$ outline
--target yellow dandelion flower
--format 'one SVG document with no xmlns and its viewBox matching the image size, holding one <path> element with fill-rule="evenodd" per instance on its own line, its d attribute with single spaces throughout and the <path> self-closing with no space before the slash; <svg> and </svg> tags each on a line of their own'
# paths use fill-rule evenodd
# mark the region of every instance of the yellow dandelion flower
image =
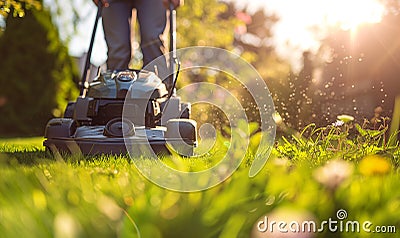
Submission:
<svg viewBox="0 0 400 238">
<path fill-rule="evenodd" d="M 381 156 L 377 155 L 370 155 L 365 157 L 361 160 L 361 161 L 359 165 L 359 170 L 362 174 L 367 176 L 376 175 L 380 175 L 387 174 L 391 169 L 391 163 L 385 158 Z"/>
</svg>

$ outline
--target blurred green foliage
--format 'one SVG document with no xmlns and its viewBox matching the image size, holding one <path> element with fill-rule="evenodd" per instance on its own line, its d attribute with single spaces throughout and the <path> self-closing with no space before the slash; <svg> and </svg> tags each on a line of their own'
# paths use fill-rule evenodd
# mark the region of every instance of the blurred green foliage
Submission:
<svg viewBox="0 0 400 238">
<path fill-rule="evenodd" d="M 41 7 L 41 1 L 37 0 L 3 0 L 5 1 L 0 1 L 0 16 L 7 17 L 11 12 L 13 17 L 24 17 L 25 15 L 25 11 L 28 9 L 40 9 Z"/>
<path fill-rule="evenodd" d="M 77 90 L 73 80 L 77 75 L 76 67 L 66 48 L 60 40 L 57 29 L 52 22 L 48 10 L 27 10 L 24 18 L 16 18 L 9 15 L 6 20 L 6 28 L 0 39 L 0 54 L 2 58 L 0 65 L 0 84 L 4 86 L 0 87 L 0 112 L 2 116 L 0 120 L 0 135 L 39 135 L 43 134 L 45 124 L 52 116 L 61 116 L 68 101 L 77 96 Z"/>
<path fill-rule="evenodd" d="M 221 18 L 221 16 L 227 9 L 227 5 L 222 2 L 220 2 L 213 0 L 204 0 L 202 1 L 188 1 L 181 7 L 177 11 L 177 40 L 178 48 L 197 46 L 211 46 L 231 49 L 234 38 L 233 30 L 238 21 L 233 14 L 226 18 Z"/>
<path fill-rule="evenodd" d="M 17 141 L 1 140 L 0 145 L 0 172 L 2 176 L 0 183 L 0 234 L 6 237 L 205 237 L 264 237 L 253 227 L 266 216 L 282 219 L 287 216 L 308 217 L 317 223 L 331 218 L 337 220 L 337 210 L 346 209 L 349 221 L 370 221 L 375 225 L 393 225 L 400 228 L 400 185 L 399 166 L 400 146 L 389 147 L 373 142 L 382 139 L 384 135 L 378 131 L 355 131 L 356 138 L 344 127 L 340 129 L 315 128 L 312 135 L 278 141 L 265 168 L 254 178 L 248 178 L 249 165 L 252 159 L 251 154 L 233 175 L 223 183 L 205 191 L 192 193 L 182 193 L 170 191 L 157 186 L 143 178 L 129 159 L 117 156 L 105 156 L 93 158 L 81 158 L 74 156 L 65 156 L 65 160 L 55 161 L 49 158 L 41 147 L 22 145 Z M 199 169 L 208 167 L 208 161 L 220 160 L 220 154 L 210 153 L 201 159 L 175 158 L 174 162 L 178 169 L 193 171 L 189 166 Z M 396 237 L 396 234 L 356 233 L 331 233 L 326 230 L 315 235 L 319 237 Z M 217 147 L 224 148 L 227 143 L 222 139 L 216 142 Z M 143 161 L 151 165 L 152 160 Z"/>
</svg>

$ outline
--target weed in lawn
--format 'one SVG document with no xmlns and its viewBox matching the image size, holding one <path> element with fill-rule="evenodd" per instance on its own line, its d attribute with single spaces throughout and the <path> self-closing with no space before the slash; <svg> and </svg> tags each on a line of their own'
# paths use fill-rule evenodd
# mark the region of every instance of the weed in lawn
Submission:
<svg viewBox="0 0 400 238">
<path fill-rule="evenodd" d="M 386 125 L 378 130 L 367 129 L 358 124 L 354 124 L 349 120 L 345 122 L 340 120 L 332 125 L 324 127 L 316 128 L 314 124 L 308 125 L 298 136 L 293 134 L 290 139 L 283 137 L 276 147 L 278 154 L 304 164 L 312 166 L 317 166 L 322 164 L 331 159 L 340 158 L 347 160 L 351 160 L 358 161 L 367 155 L 379 153 L 390 157 L 397 166 L 398 164 L 399 143 L 394 141 L 398 133 L 392 134 L 387 140 L 387 133 L 388 126 Z"/>
</svg>

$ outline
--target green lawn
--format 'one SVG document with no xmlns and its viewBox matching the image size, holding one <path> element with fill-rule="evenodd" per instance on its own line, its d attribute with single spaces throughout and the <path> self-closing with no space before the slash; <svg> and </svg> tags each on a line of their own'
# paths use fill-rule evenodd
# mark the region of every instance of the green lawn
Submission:
<svg viewBox="0 0 400 238">
<path fill-rule="evenodd" d="M 202 192 L 188 193 L 173 192 L 154 185 L 141 176 L 130 159 L 116 156 L 107 156 L 92 158 L 67 157 L 62 160 L 55 160 L 43 151 L 42 138 L 0 139 L 0 237 L 211 237 L 277 237 L 278 226 L 273 227 L 276 236 L 268 236 L 269 230 L 263 234 L 254 226 L 267 216 L 269 220 L 299 222 L 309 220 L 319 224 L 330 219 L 340 222 L 357 221 L 362 225 L 370 220 L 369 232 L 362 229 L 358 232 L 341 232 L 331 233 L 327 225 L 313 235 L 307 234 L 301 237 L 400 237 L 400 187 L 399 164 L 400 150 L 398 145 L 390 146 L 383 142 L 383 134 L 363 134 L 350 138 L 342 131 L 314 130 L 310 135 L 279 140 L 263 170 L 254 178 L 248 178 L 249 166 L 245 163 L 224 183 Z M 375 233 L 377 227 L 387 229 L 397 228 L 396 233 Z M 183 167 L 198 163 L 194 159 L 181 159 Z M 199 163 L 215 160 L 218 156 L 210 155 Z M 337 212 L 347 212 L 347 217 L 340 221 Z M 300 237 L 300 233 L 289 233 L 285 237 Z M 247 162 L 252 160 L 249 154 Z"/>
<path fill-rule="evenodd" d="M 41 149 L 44 138 L 40 137 L 28 137 L 26 138 L 0 138 L 0 144 L 3 146 L 9 145 L 15 147 L 21 147 L 36 148 Z"/>
</svg>

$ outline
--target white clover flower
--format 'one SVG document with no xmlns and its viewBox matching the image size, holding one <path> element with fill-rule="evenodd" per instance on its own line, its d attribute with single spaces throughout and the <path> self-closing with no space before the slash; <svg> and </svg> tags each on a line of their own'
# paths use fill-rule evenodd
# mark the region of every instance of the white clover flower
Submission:
<svg viewBox="0 0 400 238">
<path fill-rule="evenodd" d="M 317 169 L 314 174 L 315 179 L 320 183 L 324 185 L 328 188 L 331 189 L 335 189 L 353 173 L 353 165 L 350 163 L 346 161 L 339 159 L 335 159 L 337 160 L 332 160 L 330 161 L 325 165 Z"/>
<path fill-rule="evenodd" d="M 334 123 L 332 123 L 332 126 L 336 127 L 340 127 L 340 126 L 344 125 L 344 122 L 342 120 L 338 120 Z"/>
<path fill-rule="evenodd" d="M 81 232 L 81 228 L 82 228 L 78 221 L 70 214 L 66 212 L 63 212 L 56 214 L 53 224 L 54 233 L 55 237 L 79 237 Z"/>
</svg>

